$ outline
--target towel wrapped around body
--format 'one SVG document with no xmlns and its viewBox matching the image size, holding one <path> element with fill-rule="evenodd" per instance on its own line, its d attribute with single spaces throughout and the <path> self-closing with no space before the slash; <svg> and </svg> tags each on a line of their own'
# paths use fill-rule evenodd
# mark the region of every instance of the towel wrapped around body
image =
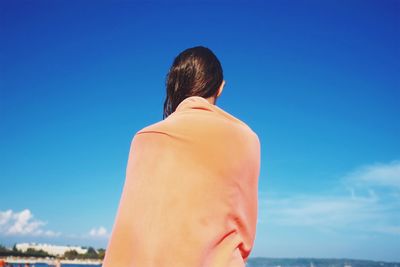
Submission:
<svg viewBox="0 0 400 267">
<path fill-rule="evenodd" d="M 113 229 L 104 260 L 103 267 L 230 267 L 244 266 L 253 247 L 256 231 L 258 200 L 258 181 L 260 170 L 260 142 L 256 133 L 243 122 L 200 96 L 192 96 L 183 100 L 172 114 L 165 119 L 144 128 L 137 132 L 132 139 L 126 171 L 126 178 Z"/>
</svg>

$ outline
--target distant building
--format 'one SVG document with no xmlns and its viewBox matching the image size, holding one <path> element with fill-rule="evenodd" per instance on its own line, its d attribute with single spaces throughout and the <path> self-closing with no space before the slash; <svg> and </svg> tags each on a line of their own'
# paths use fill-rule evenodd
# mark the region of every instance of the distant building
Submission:
<svg viewBox="0 0 400 267">
<path fill-rule="evenodd" d="M 29 248 L 37 250 L 42 250 L 46 252 L 51 255 L 58 256 L 62 256 L 67 251 L 74 250 L 78 252 L 80 254 L 85 254 L 88 250 L 79 246 L 59 246 L 47 244 L 26 243 L 18 243 L 20 244 L 16 244 L 16 248 L 22 252 L 26 252 Z"/>
</svg>

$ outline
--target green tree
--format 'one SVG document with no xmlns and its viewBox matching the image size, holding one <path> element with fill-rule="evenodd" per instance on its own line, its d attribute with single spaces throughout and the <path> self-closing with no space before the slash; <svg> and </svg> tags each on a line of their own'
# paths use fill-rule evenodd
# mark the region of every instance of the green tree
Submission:
<svg viewBox="0 0 400 267">
<path fill-rule="evenodd" d="M 96 250 L 92 247 L 89 247 L 86 253 L 84 254 L 85 258 L 90 259 L 98 259 L 98 254 Z"/>
<path fill-rule="evenodd" d="M 69 259 L 71 260 L 80 258 L 80 254 L 75 250 L 68 250 L 70 251 L 66 251 L 63 256 L 64 258 Z"/>
<path fill-rule="evenodd" d="M 98 259 L 103 260 L 105 256 L 105 249 L 98 249 Z"/>
<path fill-rule="evenodd" d="M 28 256 L 39 257 L 49 257 L 50 255 L 46 252 L 43 250 L 42 249 L 38 250 L 32 248 L 28 248 L 26 252 L 24 254 Z"/>
<path fill-rule="evenodd" d="M 5 246 L 1 245 L 0 246 L 0 252 L 8 252 L 9 251 Z"/>
</svg>

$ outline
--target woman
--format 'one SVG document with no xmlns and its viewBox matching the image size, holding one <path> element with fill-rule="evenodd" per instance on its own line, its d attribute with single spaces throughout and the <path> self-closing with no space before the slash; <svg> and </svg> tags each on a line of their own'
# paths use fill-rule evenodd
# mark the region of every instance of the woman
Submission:
<svg viewBox="0 0 400 267">
<path fill-rule="evenodd" d="M 223 73 L 220 62 L 211 50 L 200 45 L 181 52 L 175 59 L 167 75 L 166 84 L 167 93 L 164 105 L 164 119 L 142 129 L 136 133 L 132 141 L 126 171 L 126 178 L 111 238 L 105 256 L 103 267 L 158 267 L 163 266 L 180 267 L 223 267 L 244 266 L 252 248 L 256 230 L 258 177 L 260 170 L 260 143 L 258 137 L 246 124 L 215 105 L 224 87 Z"/>
</svg>

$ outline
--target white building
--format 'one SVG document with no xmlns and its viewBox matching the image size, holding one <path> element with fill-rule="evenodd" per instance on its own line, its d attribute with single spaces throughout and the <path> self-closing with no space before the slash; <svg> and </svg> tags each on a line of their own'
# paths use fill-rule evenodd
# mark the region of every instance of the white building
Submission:
<svg viewBox="0 0 400 267">
<path fill-rule="evenodd" d="M 42 250 L 46 252 L 51 255 L 58 256 L 62 256 L 67 251 L 74 250 L 78 252 L 80 254 L 84 254 L 88 251 L 85 249 L 79 246 L 59 246 L 47 244 L 26 243 L 18 243 L 20 244 L 16 244 L 16 248 L 22 252 L 26 252 L 29 248 L 37 250 Z"/>
</svg>

